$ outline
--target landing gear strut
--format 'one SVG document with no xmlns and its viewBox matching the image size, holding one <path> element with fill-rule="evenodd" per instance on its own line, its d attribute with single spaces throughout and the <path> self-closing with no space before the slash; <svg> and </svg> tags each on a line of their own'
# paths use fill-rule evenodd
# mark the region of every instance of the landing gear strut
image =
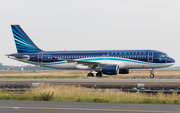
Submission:
<svg viewBox="0 0 180 113">
<path fill-rule="evenodd" d="M 150 70 L 150 78 L 154 78 L 153 69 L 152 67 Z"/>
<path fill-rule="evenodd" d="M 102 73 L 101 72 L 97 72 L 96 75 L 96 77 L 102 77 Z"/>
</svg>

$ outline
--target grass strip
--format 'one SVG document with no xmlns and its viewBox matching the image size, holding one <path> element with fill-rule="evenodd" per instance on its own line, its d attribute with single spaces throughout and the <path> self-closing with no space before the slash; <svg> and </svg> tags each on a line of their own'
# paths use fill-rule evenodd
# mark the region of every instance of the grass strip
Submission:
<svg viewBox="0 0 180 113">
<path fill-rule="evenodd" d="M 15 74 L 17 73 L 0 74 L 0 78 L 93 78 L 91 77 L 87 77 L 87 73 L 90 73 L 87 71 L 59 71 L 61 72 L 56 71 L 48 72 L 44 72 L 42 71 L 37 73 L 35 72 L 29 73 L 25 71 L 26 72 L 22 73 L 24 72 L 20 73 Z M 149 71 L 133 71 L 129 74 L 125 74 L 113 75 L 103 75 L 102 78 L 117 78 L 115 79 L 129 78 L 134 77 L 138 78 L 145 77 L 149 77 L 150 74 Z M 155 76 L 157 77 L 168 76 L 166 77 L 170 76 L 168 77 L 176 76 L 180 76 L 180 71 L 159 71 L 156 73 L 155 71 Z"/>
<path fill-rule="evenodd" d="M 151 94 L 147 93 L 133 92 L 135 93 L 129 92 L 125 92 L 114 90 L 101 90 L 89 89 L 81 87 L 69 86 L 52 86 L 43 84 L 37 88 L 33 89 L 34 90 L 27 91 L 23 93 L 13 92 L 3 92 L 1 91 L 0 95 L 0 99 L 13 100 L 34 100 L 43 101 L 42 94 L 49 94 L 45 97 L 52 97 L 47 99 L 48 100 L 53 101 L 57 101 L 76 102 L 90 102 L 109 103 L 133 103 L 152 104 L 180 104 L 180 95 L 178 95 L 178 93 L 169 94 L 161 93 L 153 94 L 152 92 Z"/>
</svg>

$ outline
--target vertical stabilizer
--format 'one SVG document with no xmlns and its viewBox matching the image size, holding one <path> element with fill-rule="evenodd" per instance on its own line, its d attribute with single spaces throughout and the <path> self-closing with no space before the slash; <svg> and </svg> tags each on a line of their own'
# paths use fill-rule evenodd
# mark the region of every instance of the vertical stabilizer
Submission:
<svg viewBox="0 0 180 113">
<path fill-rule="evenodd" d="M 34 52 L 43 51 L 37 47 L 33 42 L 21 28 L 19 25 L 11 25 L 12 30 L 16 46 L 18 53 L 29 52 Z"/>
</svg>

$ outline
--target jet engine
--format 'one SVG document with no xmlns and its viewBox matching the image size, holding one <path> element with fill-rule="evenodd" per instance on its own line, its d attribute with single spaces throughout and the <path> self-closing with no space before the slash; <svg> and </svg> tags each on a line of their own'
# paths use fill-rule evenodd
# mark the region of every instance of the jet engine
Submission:
<svg viewBox="0 0 180 113">
<path fill-rule="evenodd" d="M 130 69 L 119 69 L 119 74 L 129 74 L 130 73 Z"/>
<path fill-rule="evenodd" d="M 108 75 L 117 75 L 119 72 L 119 66 L 117 65 L 106 65 L 102 66 L 102 73 Z"/>
</svg>

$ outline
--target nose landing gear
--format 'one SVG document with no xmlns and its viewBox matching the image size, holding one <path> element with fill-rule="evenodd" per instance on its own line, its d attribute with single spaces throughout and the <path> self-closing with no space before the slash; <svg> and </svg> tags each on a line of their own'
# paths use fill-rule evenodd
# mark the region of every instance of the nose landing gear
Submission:
<svg viewBox="0 0 180 113">
<path fill-rule="evenodd" d="M 154 74 L 152 74 L 151 73 L 150 78 L 154 78 Z"/>
<path fill-rule="evenodd" d="M 150 78 L 154 78 L 153 69 L 152 67 L 150 70 Z"/>
</svg>

